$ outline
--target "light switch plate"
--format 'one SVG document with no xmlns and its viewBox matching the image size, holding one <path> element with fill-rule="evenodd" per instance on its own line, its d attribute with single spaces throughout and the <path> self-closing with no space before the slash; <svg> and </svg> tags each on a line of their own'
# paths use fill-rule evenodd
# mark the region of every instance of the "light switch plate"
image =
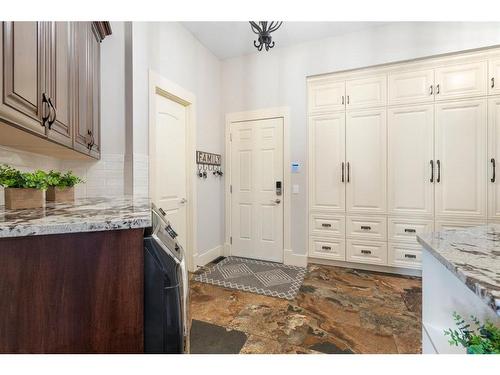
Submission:
<svg viewBox="0 0 500 375">
<path fill-rule="evenodd" d="M 299 186 L 298 184 L 294 184 L 292 187 L 292 193 L 295 194 L 299 194 Z"/>
</svg>

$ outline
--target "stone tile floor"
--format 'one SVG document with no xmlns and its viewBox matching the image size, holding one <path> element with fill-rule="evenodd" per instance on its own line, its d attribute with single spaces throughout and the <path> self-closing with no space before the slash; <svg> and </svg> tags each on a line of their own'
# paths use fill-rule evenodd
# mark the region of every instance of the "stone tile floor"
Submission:
<svg viewBox="0 0 500 375">
<path fill-rule="evenodd" d="M 417 277 L 409 277 L 343 268 L 311 264 L 301 289 L 295 300 L 291 301 L 229 289 L 198 282 L 191 280 L 191 318 L 220 326 L 228 330 L 236 330 L 246 333 L 247 339 L 239 353 L 421 353 L 421 279 Z"/>
</svg>

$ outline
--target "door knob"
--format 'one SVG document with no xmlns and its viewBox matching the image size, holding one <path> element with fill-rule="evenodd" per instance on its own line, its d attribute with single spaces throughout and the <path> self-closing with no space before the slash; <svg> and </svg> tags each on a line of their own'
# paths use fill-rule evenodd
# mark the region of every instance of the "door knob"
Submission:
<svg viewBox="0 0 500 375">
<path fill-rule="evenodd" d="M 187 203 L 187 199 L 186 198 L 182 198 L 180 201 L 181 204 L 183 204 Z"/>
<path fill-rule="evenodd" d="M 281 200 L 279 199 L 275 199 L 277 200 L 271 201 L 276 204 L 280 204 L 281 202 Z"/>
</svg>

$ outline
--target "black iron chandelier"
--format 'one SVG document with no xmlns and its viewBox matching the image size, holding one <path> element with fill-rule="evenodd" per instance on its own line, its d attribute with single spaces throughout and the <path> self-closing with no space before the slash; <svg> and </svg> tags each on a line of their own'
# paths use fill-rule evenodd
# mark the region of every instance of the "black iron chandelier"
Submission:
<svg viewBox="0 0 500 375">
<path fill-rule="evenodd" d="M 258 21 L 258 23 L 250 20 L 250 24 L 253 32 L 259 36 L 258 40 L 254 40 L 254 45 L 260 52 L 264 46 L 266 51 L 270 50 L 269 49 L 274 47 L 275 43 L 272 39 L 270 34 L 275 31 L 281 26 L 283 22 L 279 21 L 270 21 L 272 22 L 264 21 Z"/>
</svg>

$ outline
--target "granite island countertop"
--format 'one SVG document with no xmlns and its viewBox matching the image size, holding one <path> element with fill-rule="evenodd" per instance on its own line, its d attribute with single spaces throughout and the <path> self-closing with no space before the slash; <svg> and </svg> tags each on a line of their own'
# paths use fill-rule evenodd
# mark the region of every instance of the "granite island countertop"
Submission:
<svg viewBox="0 0 500 375">
<path fill-rule="evenodd" d="M 448 269 L 458 277 L 463 283 L 486 303 L 500 316 L 500 224 L 485 225 L 457 230 L 452 230 L 430 233 L 417 236 L 418 242 Z"/>
<path fill-rule="evenodd" d="M 125 229 L 144 228 L 151 226 L 151 219 L 150 200 L 146 198 L 136 198 L 124 196 L 123 197 L 95 198 L 78 199 L 70 203 L 51 203 L 47 202 L 45 207 L 37 209 L 7 210 L 4 206 L 0 206 L 0 238 L 71 233 L 101 231 Z"/>
</svg>

